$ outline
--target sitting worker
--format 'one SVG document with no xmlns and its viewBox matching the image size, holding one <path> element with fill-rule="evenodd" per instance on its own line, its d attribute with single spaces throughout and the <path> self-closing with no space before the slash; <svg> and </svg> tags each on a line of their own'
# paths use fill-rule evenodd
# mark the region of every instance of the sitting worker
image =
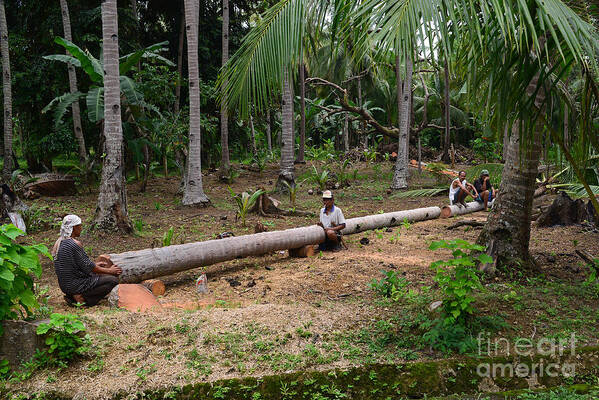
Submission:
<svg viewBox="0 0 599 400">
<path fill-rule="evenodd" d="M 341 246 L 341 236 L 342 238 L 341 230 L 345 228 L 346 225 L 344 216 L 340 208 L 334 205 L 334 198 L 332 192 L 328 190 L 325 190 L 322 195 L 324 206 L 320 211 L 320 221 L 318 225 L 324 228 L 326 236 L 324 243 L 320 244 L 319 250 L 334 250 L 332 251 L 340 250 Z"/>
<path fill-rule="evenodd" d="M 465 202 L 465 198 L 469 195 L 474 199 L 478 197 L 478 193 L 475 187 L 471 184 L 466 181 L 466 171 L 460 171 L 457 178 L 451 183 L 449 190 L 449 195 L 450 205 L 457 204 L 457 205 L 466 206 Z"/>
<path fill-rule="evenodd" d="M 118 276 L 123 271 L 116 265 L 109 265 L 105 261 L 94 263 L 86 254 L 81 243 L 76 238 L 80 236 L 82 229 L 82 220 L 77 215 L 66 215 L 63 220 L 60 231 L 60 236 L 52 248 L 52 254 L 54 258 L 54 265 L 60 288 L 65 294 L 65 299 L 70 305 L 76 302 L 90 306 L 94 306 L 112 290 L 119 282 Z"/>
<path fill-rule="evenodd" d="M 478 202 L 484 204 L 484 210 L 487 211 L 488 207 L 488 203 L 492 202 L 495 197 L 496 199 L 496 190 L 492 187 L 488 170 L 483 169 L 479 178 L 474 181 L 474 185 L 479 195 L 474 199 Z"/>
</svg>

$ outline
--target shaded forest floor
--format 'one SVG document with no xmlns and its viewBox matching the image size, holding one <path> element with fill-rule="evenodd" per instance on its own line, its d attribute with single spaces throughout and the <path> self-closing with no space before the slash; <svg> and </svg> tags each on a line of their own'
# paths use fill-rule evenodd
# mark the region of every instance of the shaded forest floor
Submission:
<svg viewBox="0 0 599 400">
<path fill-rule="evenodd" d="M 48 305 L 53 311 L 77 313 L 85 319 L 94 346 L 90 356 L 62 370 L 37 371 L 28 380 L 7 384 L 14 392 L 57 391 L 90 399 L 108 397 L 119 391 L 134 393 L 142 390 L 231 377 L 272 374 L 303 369 L 324 369 L 378 362 L 403 362 L 456 356 L 435 351 L 422 344 L 421 333 L 414 321 L 430 318 L 429 303 L 439 298 L 429 263 L 450 256 L 448 251 L 429 251 L 428 246 L 434 240 L 459 238 L 474 242 L 481 229 L 466 227 L 447 230 L 457 219 L 428 221 L 345 237 L 349 250 L 335 253 L 324 253 L 308 259 L 289 258 L 286 252 L 236 260 L 206 267 L 210 294 L 199 296 L 193 285 L 202 268 L 163 278 L 168 290 L 161 300 L 180 303 L 209 298 L 214 304 L 196 311 L 172 309 L 138 314 L 109 308 L 105 301 L 91 309 L 71 309 L 64 304 L 50 260 L 43 260 L 44 273 L 38 287 L 48 289 Z M 578 248 L 599 256 L 599 235 L 578 227 L 532 228 L 531 249 L 543 271 L 534 277 L 517 272 L 485 283 L 485 291 L 477 295 L 477 314 L 502 318 L 505 322 L 495 337 L 567 338 L 574 332 L 579 345 L 599 343 L 599 295 L 582 284 L 588 273 L 574 252 Z M 205 177 L 204 186 L 213 206 L 205 209 L 181 207 L 178 177 L 151 179 L 146 193 L 139 193 L 139 183 L 128 185 L 129 214 L 140 232 L 130 237 L 100 236 L 83 231 L 82 240 L 89 256 L 160 246 L 165 232 L 174 227 L 173 244 L 209 240 L 220 232 L 233 231 L 237 236 L 251 233 L 258 220 L 272 230 L 316 224 L 318 217 L 265 218 L 250 214 L 245 229 L 235 219 L 235 209 L 226 185 L 218 182 L 214 173 Z M 335 191 L 337 204 L 348 218 L 391 211 L 446 204 L 446 195 L 429 198 L 397 199 L 385 193 L 391 178 L 391 162 L 376 171 L 364 163 L 360 168 L 359 178 L 349 187 Z M 88 224 L 94 214 L 97 190 L 85 191 L 76 196 L 37 199 L 32 204 L 46 208 L 44 218 L 55 223 L 50 229 L 28 235 L 23 242 L 52 245 L 57 237 L 60 218 L 68 213 L 78 214 Z M 395 302 L 381 297 L 369 289 L 369 281 L 392 269 L 407 279 L 415 296 Z M 244 170 L 231 186 L 235 192 L 263 187 L 272 188 L 278 172 L 275 164 L 260 173 Z M 304 183 L 298 192 L 297 209 L 316 211 L 321 207 L 320 195 L 308 195 L 307 189 L 315 186 Z M 412 186 L 435 185 L 435 178 L 412 171 Z M 487 213 L 481 212 L 456 218 L 484 221 Z M 275 195 L 288 207 L 289 198 Z M 298 166 L 300 176 L 309 166 Z M 232 287 L 231 277 L 242 285 Z M 358 242 L 368 236 L 368 246 Z"/>
</svg>

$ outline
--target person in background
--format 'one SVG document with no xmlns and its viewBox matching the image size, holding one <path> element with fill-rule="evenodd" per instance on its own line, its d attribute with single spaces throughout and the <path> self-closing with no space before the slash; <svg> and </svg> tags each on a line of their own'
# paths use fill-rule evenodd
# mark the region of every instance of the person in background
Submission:
<svg viewBox="0 0 599 400">
<path fill-rule="evenodd" d="M 82 229 L 82 221 L 77 215 L 66 215 L 63 220 L 60 231 L 60 236 L 54 245 L 51 252 L 54 259 L 54 265 L 60 288 L 65 295 L 65 299 L 68 304 L 81 303 L 87 306 L 94 306 L 112 290 L 119 282 L 118 276 L 123 271 L 116 265 L 110 265 L 105 261 L 94 263 L 87 255 L 81 242 L 76 239 L 80 236 Z"/>
<path fill-rule="evenodd" d="M 478 202 L 484 204 L 484 210 L 487 211 L 488 207 L 488 203 L 492 202 L 495 197 L 496 199 L 496 190 L 492 186 L 490 180 L 489 171 L 484 168 L 481 172 L 480 177 L 474 181 L 474 186 L 478 192 L 478 196 L 474 199 Z"/>
<path fill-rule="evenodd" d="M 478 193 L 475 187 L 471 184 L 466 181 L 466 171 L 459 171 L 458 178 L 454 179 L 450 186 L 449 191 L 449 197 L 450 205 L 456 204 L 459 205 L 466 206 L 465 202 L 465 198 L 469 195 L 474 199 L 478 198 Z"/>
<path fill-rule="evenodd" d="M 342 236 L 341 231 L 346 225 L 344 216 L 340 208 L 335 206 L 333 194 L 330 190 L 325 190 L 322 195 L 324 206 L 320 211 L 320 221 L 318 225 L 324 228 L 326 236 L 324 243 L 320 244 L 319 250 L 331 250 L 335 251 L 341 249 L 341 240 Z"/>
</svg>

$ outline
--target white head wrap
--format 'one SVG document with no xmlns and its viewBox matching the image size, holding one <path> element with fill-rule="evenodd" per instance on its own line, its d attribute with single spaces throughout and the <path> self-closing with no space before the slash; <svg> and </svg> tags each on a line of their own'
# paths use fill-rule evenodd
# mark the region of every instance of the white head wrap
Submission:
<svg viewBox="0 0 599 400">
<path fill-rule="evenodd" d="M 81 218 L 76 215 L 66 215 L 63 219 L 60 230 L 60 236 L 55 243 L 52 249 L 51 253 L 54 258 L 58 251 L 61 241 L 71 237 L 74 226 L 80 225 L 82 222 Z"/>
</svg>

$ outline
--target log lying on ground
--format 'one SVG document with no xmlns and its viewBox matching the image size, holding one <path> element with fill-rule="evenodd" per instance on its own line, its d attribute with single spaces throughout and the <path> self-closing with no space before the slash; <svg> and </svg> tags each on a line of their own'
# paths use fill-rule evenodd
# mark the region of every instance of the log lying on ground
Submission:
<svg viewBox="0 0 599 400">
<path fill-rule="evenodd" d="M 295 249 L 306 245 L 321 244 L 325 239 L 324 230 L 318 226 L 313 226 L 297 228 L 280 231 L 266 232 L 242 236 L 149 249 L 110 255 L 111 260 L 123 269 L 119 279 L 123 283 L 134 283 L 191 269 L 243 257 L 260 255 L 279 250 Z M 398 225 L 405 220 L 412 222 L 438 218 L 441 212 L 440 207 L 429 207 L 395 212 L 348 219 L 343 234 L 350 234 L 383 227 Z"/>
<path fill-rule="evenodd" d="M 482 211 L 484 208 L 483 203 L 478 202 L 474 201 L 472 202 L 466 203 L 466 207 L 459 205 L 444 206 L 441 210 L 441 218 L 448 218 L 454 216 L 468 214 L 473 212 Z M 492 202 L 488 204 L 488 208 L 492 206 Z"/>
</svg>

